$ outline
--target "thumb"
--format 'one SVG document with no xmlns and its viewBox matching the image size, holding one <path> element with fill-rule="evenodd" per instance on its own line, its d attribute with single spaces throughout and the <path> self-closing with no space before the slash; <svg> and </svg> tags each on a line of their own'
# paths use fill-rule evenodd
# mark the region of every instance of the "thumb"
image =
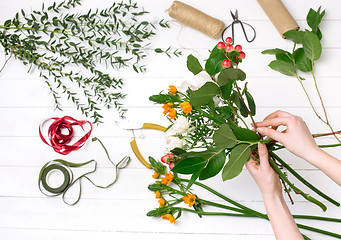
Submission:
<svg viewBox="0 0 341 240">
<path fill-rule="evenodd" d="M 269 166 L 268 155 L 268 151 L 266 145 L 261 143 L 258 143 L 258 151 L 260 162 L 260 166 L 263 167 L 267 167 Z"/>
<path fill-rule="evenodd" d="M 283 133 L 280 132 L 271 128 L 265 127 L 259 127 L 258 129 L 257 127 L 257 131 L 263 136 L 266 136 L 271 138 L 279 142 L 282 142 L 283 137 Z"/>
</svg>

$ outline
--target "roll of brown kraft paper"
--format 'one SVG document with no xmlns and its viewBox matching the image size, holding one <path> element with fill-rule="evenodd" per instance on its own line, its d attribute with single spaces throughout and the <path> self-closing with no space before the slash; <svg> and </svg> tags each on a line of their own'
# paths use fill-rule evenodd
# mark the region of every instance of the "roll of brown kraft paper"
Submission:
<svg viewBox="0 0 341 240">
<path fill-rule="evenodd" d="M 179 1 L 174 1 L 168 10 L 169 16 L 173 18 L 179 22 L 183 24 L 199 31 L 212 38 L 216 39 L 220 37 L 226 25 L 222 21 L 212 17 L 190 6 Z"/>
<path fill-rule="evenodd" d="M 281 0 L 257 0 L 260 5 L 279 33 L 283 36 L 284 33 L 290 30 L 297 30 L 300 28 L 299 27 L 296 22 L 291 15 L 284 5 Z"/>
</svg>

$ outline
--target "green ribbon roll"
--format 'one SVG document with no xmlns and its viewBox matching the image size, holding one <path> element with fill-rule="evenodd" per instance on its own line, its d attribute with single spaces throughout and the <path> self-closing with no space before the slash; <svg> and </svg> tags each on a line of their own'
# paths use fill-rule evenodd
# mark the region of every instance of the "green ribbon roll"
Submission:
<svg viewBox="0 0 341 240">
<path fill-rule="evenodd" d="M 101 141 L 97 138 L 93 138 L 92 141 L 98 141 L 103 148 L 109 160 L 115 168 L 116 175 L 114 180 L 109 184 L 105 186 L 101 186 L 94 183 L 88 176 L 90 174 L 95 172 L 97 168 L 97 161 L 93 160 L 81 163 L 75 163 L 66 161 L 62 159 L 57 159 L 46 163 L 42 168 L 39 174 L 38 185 L 39 189 L 44 195 L 49 196 L 55 196 L 62 195 L 62 200 L 68 205 L 74 205 L 80 201 L 81 195 L 81 179 L 84 178 L 86 179 L 96 187 L 101 188 L 108 188 L 114 184 L 117 181 L 118 177 L 119 170 L 126 167 L 130 161 L 130 156 L 125 156 L 121 161 L 116 164 L 111 160 L 107 150 Z M 52 188 L 48 183 L 48 174 L 53 171 L 59 171 L 63 174 L 64 180 L 62 184 L 58 187 Z M 79 182 L 79 192 L 78 197 L 75 202 L 70 203 L 65 200 L 65 195 L 67 192 L 76 182 Z M 85 173 L 75 179 L 71 168 L 77 168 L 92 163 L 93 161 L 95 165 L 92 170 Z"/>
</svg>

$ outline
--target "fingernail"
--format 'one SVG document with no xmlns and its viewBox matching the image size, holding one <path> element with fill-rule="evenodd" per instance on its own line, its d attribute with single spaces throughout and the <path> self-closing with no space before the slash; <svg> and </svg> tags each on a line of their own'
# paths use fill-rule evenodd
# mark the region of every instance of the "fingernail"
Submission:
<svg viewBox="0 0 341 240">
<path fill-rule="evenodd" d="M 265 131 L 264 130 L 263 128 L 257 128 L 257 132 L 261 133 Z"/>
</svg>

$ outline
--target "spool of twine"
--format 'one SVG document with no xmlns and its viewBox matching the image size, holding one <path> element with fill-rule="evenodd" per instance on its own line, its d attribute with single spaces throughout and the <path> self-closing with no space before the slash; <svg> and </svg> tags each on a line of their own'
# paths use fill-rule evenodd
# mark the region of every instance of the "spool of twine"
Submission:
<svg viewBox="0 0 341 240">
<path fill-rule="evenodd" d="M 168 10 L 169 16 L 173 18 L 179 22 L 183 24 L 199 31 L 212 38 L 216 39 L 220 37 L 225 27 L 225 23 L 220 20 L 212 17 L 202 12 L 197 9 L 190 6 L 179 1 L 174 1 Z"/>
</svg>

